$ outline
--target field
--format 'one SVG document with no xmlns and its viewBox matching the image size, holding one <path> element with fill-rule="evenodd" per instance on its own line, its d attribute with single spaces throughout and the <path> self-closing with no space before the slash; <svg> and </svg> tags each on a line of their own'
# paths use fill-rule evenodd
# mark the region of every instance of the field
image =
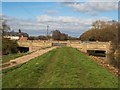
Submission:
<svg viewBox="0 0 120 90">
<path fill-rule="evenodd" d="M 95 62 L 94 62 L 87 56 L 82 53 L 76 49 L 68 47 L 61 47 L 63 48 L 58 48 L 53 50 L 26 63 L 3 71 L 3 88 L 45 88 L 117 88 L 118 86 L 118 79 L 106 70 L 100 66 Z"/>
</svg>

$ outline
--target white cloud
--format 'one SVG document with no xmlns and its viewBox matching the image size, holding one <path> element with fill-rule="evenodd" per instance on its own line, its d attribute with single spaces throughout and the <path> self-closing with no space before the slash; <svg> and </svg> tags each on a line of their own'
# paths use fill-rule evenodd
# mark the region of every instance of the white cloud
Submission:
<svg viewBox="0 0 120 90">
<path fill-rule="evenodd" d="M 86 0 L 86 2 L 119 2 L 119 0 Z"/>
<path fill-rule="evenodd" d="M 15 30 L 22 29 L 31 30 L 29 29 L 37 30 L 42 26 L 43 28 L 43 24 L 41 24 L 35 21 L 27 20 L 20 19 L 7 16 L 3 15 L 0 15 L 0 19 L 1 17 L 3 22 L 3 20 L 6 20 L 8 25 Z"/>
<path fill-rule="evenodd" d="M 73 2 L 75 3 L 68 3 L 64 4 L 74 9 L 74 11 L 85 13 L 93 15 L 95 15 L 99 13 L 107 12 L 108 11 L 117 10 L 118 8 L 118 3 L 116 2 L 86 2 L 82 3 L 78 2 Z"/>
<path fill-rule="evenodd" d="M 92 19 L 94 18 L 81 18 L 66 16 L 55 16 L 57 17 L 46 15 L 40 15 L 42 16 L 38 16 L 35 21 L 27 20 L 23 20 L 15 18 L 13 18 L 5 16 L 3 16 L 7 19 L 8 23 L 12 29 L 13 28 L 15 31 L 19 31 L 17 30 L 20 29 L 23 31 L 28 32 L 29 35 L 29 33 L 32 34 L 32 32 L 35 36 L 35 31 L 36 33 L 36 35 L 44 34 L 45 36 L 46 32 L 46 26 L 49 25 L 49 31 L 51 31 L 57 29 L 61 31 L 62 32 L 66 33 L 70 35 L 74 35 L 78 36 L 89 28 L 93 21 L 100 20 L 106 20 L 106 21 L 110 20 L 109 18 L 105 17 L 99 17 Z M 37 33 L 37 32 L 41 32 L 39 33 Z"/>
<path fill-rule="evenodd" d="M 97 20 L 106 20 L 106 21 L 110 20 L 110 19 L 106 17 L 102 17 L 90 18 L 84 18 L 78 17 L 80 18 L 75 17 L 65 16 L 55 16 L 57 17 L 45 15 L 42 15 L 37 17 L 37 21 L 40 23 L 44 23 L 46 26 L 47 24 L 50 25 L 50 30 L 53 30 L 58 29 L 64 32 L 64 31 L 71 32 L 71 31 L 80 33 L 81 31 L 82 29 L 83 31 L 83 32 L 89 28 L 92 23 L 93 22 Z"/>
<path fill-rule="evenodd" d="M 37 21 L 42 22 L 59 22 L 57 21 L 65 23 L 71 23 L 78 22 L 80 21 L 76 18 L 68 16 L 62 16 L 54 17 L 46 15 L 42 15 L 37 17 Z"/>
<path fill-rule="evenodd" d="M 47 15 L 42 15 L 37 17 L 37 21 L 46 22 L 56 21 L 55 20 L 55 18 L 53 18 Z"/>
<path fill-rule="evenodd" d="M 72 17 L 65 16 L 62 16 L 58 17 L 58 20 L 65 23 L 73 23 L 78 22 L 79 24 L 79 19 Z"/>
</svg>

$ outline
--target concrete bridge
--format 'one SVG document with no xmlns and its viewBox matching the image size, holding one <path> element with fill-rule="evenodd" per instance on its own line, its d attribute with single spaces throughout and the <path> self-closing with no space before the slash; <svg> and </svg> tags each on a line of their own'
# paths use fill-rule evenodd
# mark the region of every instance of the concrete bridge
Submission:
<svg viewBox="0 0 120 90">
<path fill-rule="evenodd" d="M 77 48 L 81 51 L 87 53 L 89 51 L 105 51 L 105 53 L 110 53 L 110 52 L 112 48 L 111 42 L 101 42 L 95 41 L 97 42 L 83 42 L 77 43 L 77 41 L 75 45 L 74 43 L 72 44 L 71 42 L 70 46 L 71 44 L 71 47 Z"/>
<path fill-rule="evenodd" d="M 37 40 L 29 40 L 25 41 L 19 41 L 17 42 L 19 46 L 20 47 L 24 47 L 29 48 L 29 52 L 30 52 L 43 48 L 47 47 L 51 47 L 52 45 L 53 44 L 49 41 Z"/>
<path fill-rule="evenodd" d="M 33 51 L 37 50 L 41 48 L 49 47 L 54 46 L 67 46 L 79 49 L 81 51 L 86 53 L 90 50 L 93 50 L 98 51 L 96 50 L 102 51 L 106 51 L 104 52 L 109 53 L 111 49 L 111 42 L 97 42 L 99 41 L 93 42 L 82 42 L 79 40 L 73 41 L 67 40 L 69 41 L 54 41 L 40 40 L 29 40 L 25 42 L 23 41 L 18 41 L 18 45 L 21 47 L 28 47 L 30 52 Z"/>
</svg>

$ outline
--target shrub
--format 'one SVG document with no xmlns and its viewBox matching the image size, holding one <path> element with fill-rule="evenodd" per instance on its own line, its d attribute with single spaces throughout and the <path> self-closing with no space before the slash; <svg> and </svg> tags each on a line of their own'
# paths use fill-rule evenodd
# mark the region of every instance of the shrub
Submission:
<svg viewBox="0 0 120 90">
<path fill-rule="evenodd" d="M 17 45 L 16 41 L 4 38 L 2 38 L 2 52 L 3 54 L 16 53 L 18 52 L 18 48 L 17 50 L 18 44 Z"/>
</svg>

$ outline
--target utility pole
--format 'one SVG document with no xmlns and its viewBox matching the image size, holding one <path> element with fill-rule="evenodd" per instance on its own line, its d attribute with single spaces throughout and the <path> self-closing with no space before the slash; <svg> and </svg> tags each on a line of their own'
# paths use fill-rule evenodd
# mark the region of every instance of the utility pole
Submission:
<svg viewBox="0 0 120 90">
<path fill-rule="evenodd" d="M 49 25 L 47 25 L 47 35 L 48 37 L 48 33 Z"/>
<path fill-rule="evenodd" d="M 48 38 L 49 41 L 48 31 L 49 29 L 49 25 L 47 25 L 47 32 L 46 35 L 47 33 L 46 37 Z"/>
</svg>

